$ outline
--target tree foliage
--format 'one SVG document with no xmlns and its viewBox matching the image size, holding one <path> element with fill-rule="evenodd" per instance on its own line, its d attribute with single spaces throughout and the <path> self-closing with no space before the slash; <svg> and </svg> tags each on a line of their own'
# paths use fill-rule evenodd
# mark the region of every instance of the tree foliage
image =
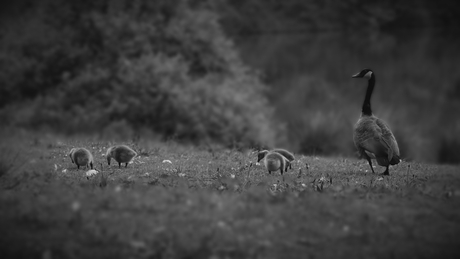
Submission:
<svg viewBox="0 0 460 259">
<path fill-rule="evenodd" d="M 68 1 L 48 0 L 39 2 L 31 2 L 20 12 L 29 18 L 21 20 L 12 15 L 4 20 L 1 26 L 8 29 L 3 33 L 0 53 L 5 70 L 0 70 L 2 118 L 11 124 L 38 127 L 44 126 L 71 132 L 93 132 L 122 126 L 129 132 L 145 130 L 156 132 L 164 136 L 173 136 L 194 141 L 210 140 L 225 143 L 235 142 L 271 144 L 277 131 L 272 120 L 272 111 L 264 95 L 265 87 L 259 80 L 257 73 L 242 63 L 232 42 L 226 37 L 218 21 L 219 17 L 206 1 L 196 2 L 182 0 L 166 1 L 126 1 Z"/>
<path fill-rule="evenodd" d="M 223 16 L 223 23 L 227 31 L 232 34 L 277 33 L 281 32 L 318 31 L 372 31 L 398 28 L 447 27 L 456 28 L 460 21 L 458 17 L 460 13 L 456 0 L 443 0 L 439 1 L 419 0 L 396 1 L 392 0 L 344 0 L 340 1 L 330 0 L 311 0 L 307 1 L 299 0 L 280 1 L 274 0 L 227 0 L 221 6 L 220 10 Z"/>
</svg>

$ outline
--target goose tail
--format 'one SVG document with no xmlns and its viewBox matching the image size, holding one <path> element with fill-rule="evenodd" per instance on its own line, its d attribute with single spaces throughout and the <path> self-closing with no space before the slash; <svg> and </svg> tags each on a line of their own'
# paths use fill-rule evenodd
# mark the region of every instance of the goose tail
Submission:
<svg viewBox="0 0 460 259">
<path fill-rule="evenodd" d="M 395 153 L 390 161 L 390 165 L 395 165 L 399 163 L 400 163 L 401 160 L 399 155 L 396 154 Z"/>
</svg>

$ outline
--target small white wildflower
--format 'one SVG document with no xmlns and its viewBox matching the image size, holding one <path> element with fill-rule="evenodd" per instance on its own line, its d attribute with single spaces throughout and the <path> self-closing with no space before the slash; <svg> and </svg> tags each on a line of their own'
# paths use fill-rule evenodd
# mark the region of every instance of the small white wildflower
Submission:
<svg viewBox="0 0 460 259">
<path fill-rule="evenodd" d="M 230 176 L 233 180 L 236 176 L 235 174 L 231 174 Z"/>
<path fill-rule="evenodd" d="M 304 183 L 300 184 L 303 186 L 301 187 L 306 187 L 306 184 Z"/>
<path fill-rule="evenodd" d="M 261 164 L 258 162 L 256 162 L 256 165 L 259 166 Z"/>
<path fill-rule="evenodd" d="M 163 160 L 162 163 L 167 163 L 171 164 L 173 163 L 169 160 Z"/>
<path fill-rule="evenodd" d="M 99 173 L 97 170 L 91 169 L 92 170 L 88 170 L 86 173 L 86 176 L 89 177 L 90 177 Z"/>
<path fill-rule="evenodd" d="M 142 176 L 149 176 L 151 174 L 148 173 L 146 173 Z"/>
<path fill-rule="evenodd" d="M 54 164 L 55 171 L 59 170 L 58 169 L 58 168 L 57 164 Z"/>
<path fill-rule="evenodd" d="M 376 179 L 378 180 L 376 181 L 381 181 L 385 178 L 382 177 L 380 177 Z"/>
<path fill-rule="evenodd" d="M 146 246 L 145 242 L 142 241 L 132 240 L 130 243 L 131 246 L 136 249 L 142 249 L 146 247 Z"/>
<path fill-rule="evenodd" d="M 66 173 L 67 171 L 67 169 L 63 169 L 62 172 L 62 173 Z"/>
<path fill-rule="evenodd" d="M 179 173 L 178 176 L 181 177 L 185 177 L 187 175 L 184 173 Z"/>
</svg>

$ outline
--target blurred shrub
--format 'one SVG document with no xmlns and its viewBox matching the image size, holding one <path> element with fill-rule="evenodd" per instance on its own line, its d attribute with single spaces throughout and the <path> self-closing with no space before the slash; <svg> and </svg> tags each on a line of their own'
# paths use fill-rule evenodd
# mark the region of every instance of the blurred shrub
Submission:
<svg viewBox="0 0 460 259">
<path fill-rule="evenodd" d="M 460 156 L 458 152 L 460 148 L 460 140 L 456 139 L 453 137 L 443 136 L 439 142 L 438 152 L 437 156 L 438 160 L 438 162 L 442 163 L 453 164 L 459 164 L 460 162 Z"/>
<path fill-rule="evenodd" d="M 2 106 L 1 118 L 11 124 L 29 127 L 48 127 L 72 133 L 79 132 L 112 132 L 120 128 L 127 134 L 147 128 L 162 135 L 195 141 L 215 141 L 223 143 L 242 142 L 252 144 L 263 142 L 272 145 L 277 129 L 272 121 L 272 112 L 264 95 L 265 87 L 258 79 L 258 75 L 242 63 L 232 43 L 224 34 L 218 22 L 219 17 L 206 1 L 194 2 L 182 0 L 165 1 L 84 1 L 74 2 L 50 0 L 33 4 L 23 12 L 33 18 L 27 23 L 9 16 L 8 31 L 4 33 L 1 54 L 5 66 L 11 63 L 7 69 L 0 72 L 0 82 L 6 86 L 2 88 Z"/>
<path fill-rule="evenodd" d="M 312 0 L 308 1 L 298 0 L 283 1 L 269 0 L 248 0 L 244 1 L 222 0 L 220 10 L 224 17 L 223 22 L 226 30 L 235 35 L 242 34 L 250 34 L 263 32 L 310 31 L 328 31 L 332 30 L 349 31 L 363 30 L 370 32 L 382 29 L 419 27 L 456 27 L 459 21 L 459 11 L 454 0 L 446 0 L 434 2 L 429 0 L 388 1 L 374 0 L 344 0 L 340 1 L 324 0 Z"/>
</svg>

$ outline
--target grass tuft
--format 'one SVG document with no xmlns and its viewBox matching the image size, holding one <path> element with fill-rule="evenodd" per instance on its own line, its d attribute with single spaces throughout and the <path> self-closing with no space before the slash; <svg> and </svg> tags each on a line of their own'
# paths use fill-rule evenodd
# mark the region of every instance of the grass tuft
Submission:
<svg viewBox="0 0 460 259">
<path fill-rule="evenodd" d="M 402 162 L 391 168 L 389 178 L 371 174 L 367 161 L 341 158 L 328 158 L 297 155 L 292 168 L 282 176 L 275 173 L 268 175 L 263 165 L 256 165 L 256 152 L 243 152 L 225 149 L 206 149 L 180 145 L 173 142 L 143 142 L 144 154 L 139 155 L 128 168 L 101 165 L 99 173 L 87 179 L 85 170 L 78 170 L 66 155 L 68 149 L 76 145 L 90 148 L 96 162 L 103 163 L 105 150 L 111 143 L 68 139 L 50 147 L 51 140 L 41 140 L 39 145 L 17 142 L 30 153 L 20 153 L 27 163 L 21 168 L 17 162 L 0 180 L 0 227 L 6 234 L 0 236 L 1 254 L 11 257 L 57 257 L 61 258 L 84 257 L 187 258 L 304 258 L 305 256 L 326 258 L 349 257 L 454 257 L 459 254 L 455 240 L 460 232 L 460 211 L 456 209 L 460 204 L 460 177 L 457 167 Z"/>
</svg>

